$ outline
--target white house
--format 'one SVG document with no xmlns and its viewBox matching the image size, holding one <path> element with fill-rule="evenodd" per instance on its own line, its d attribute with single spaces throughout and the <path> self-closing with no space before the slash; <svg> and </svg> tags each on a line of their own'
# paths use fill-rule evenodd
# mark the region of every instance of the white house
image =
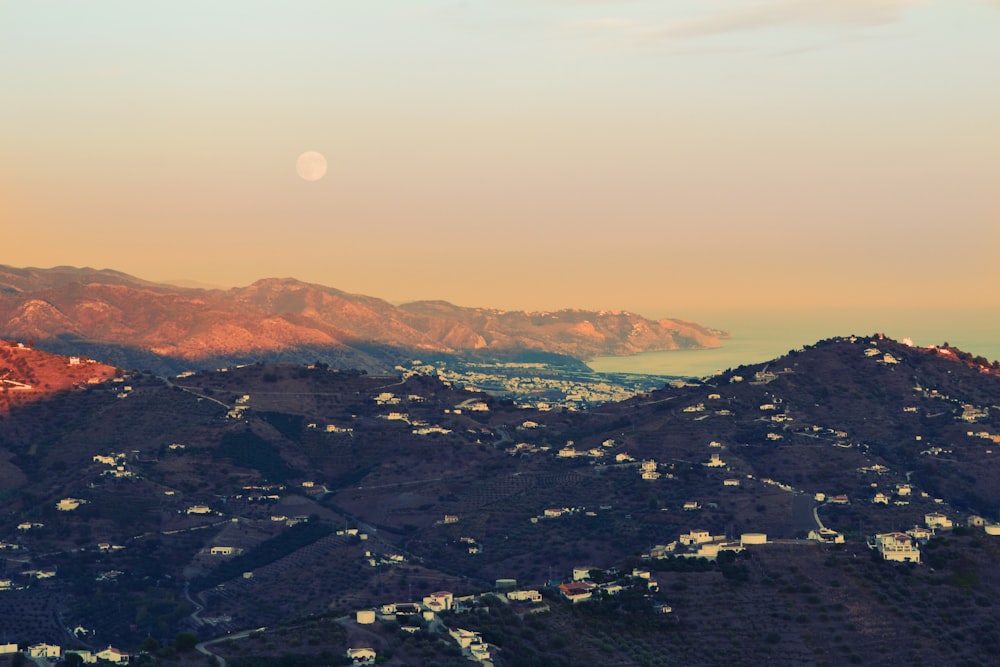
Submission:
<svg viewBox="0 0 1000 667">
<path fill-rule="evenodd" d="M 473 644 L 477 644 L 481 643 L 481 637 L 478 633 L 458 628 L 449 630 L 449 633 L 459 646 L 461 648 L 468 648 Z"/>
<path fill-rule="evenodd" d="M 705 543 L 713 541 L 713 538 L 709 531 L 701 529 L 695 529 L 686 534 L 680 535 L 679 540 L 682 545 L 688 546 Z"/>
<path fill-rule="evenodd" d="M 809 531 L 808 539 L 817 541 L 823 543 L 831 543 L 835 544 L 844 543 L 844 538 L 843 534 L 828 528 L 820 528 L 822 529 Z"/>
<path fill-rule="evenodd" d="M 891 533 L 879 534 L 875 536 L 875 545 L 884 560 L 890 561 L 920 563 L 920 551 L 911 536 L 904 533 L 893 532 Z"/>
<path fill-rule="evenodd" d="M 453 603 L 453 593 L 446 591 L 433 592 L 428 596 L 423 598 L 423 604 L 429 610 L 437 612 L 451 610 Z"/>
<path fill-rule="evenodd" d="M 529 601 L 533 603 L 540 603 L 542 600 L 542 596 L 538 590 L 520 590 L 516 591 L 507 592 L 506 596 L 508 600 L 519 601 Z"/>
<path fill-rule="evenodd" d="M 724 467 L 726 464 L 721 458 L 720 454 L 716 453 L 712 453 L 710 457 L 710 461 L 704 464 L 708 467 Z"/>
<path fill-rule="evenodd" d="M 87 501 L 75 498 L 63 498 L 57 502 L 56 509 L 60 511 L 71 511 L 77 509 L 82 504 Z"/>
<path fill-rule="evenodd" d="M 915 527 L 904 532 L 908 535 L 915 539 L 918 543 L 927 541 L 933 537 L 933 531 L 925 527 L 915 526 Z"/>
<path fill-rule="evenodd" d="M 28 656 L 32 658 L 60 658 L 62 655 L 62 650 L 61 646 L 55 645 L 50 645 L 43 643 L 28 647 Z"/>
<path fill-rule="evenodd" d="M 130 658 L 129 654 L 110 645 L 105 649 L 96 654 L 97 659 L 105 660 L 113 663 L 122 665 L 128 663 Z"/>
<path fill-rule="evenodd" d="M 938 529 L 938 528 L 947 530 L 953 528 L 953 522 L 945 515 L 937 512 L 925 514 L 925 525 L 929 528 L 934 529 Z"/>
<path fill-rule="evenodd" d="M 480 662 L 487 662 L 490 658 L 489 645 L 484 643 L 480 643 L 478 644 L 474 644 L 469 647 L 469 651 L 476 660 Z"/>
<path fill-rule="evenodd" d="M 353 665 L 369 665 L 374 664 L 377 655 L 374 649 L 367 647 L 359 647 L 357 648 L 349 648 L 346 653 L 347 657 L 351 659 Z"/>
<path fill-rule="evenodd" d="M 591 598 L 594 585 L 589 582 L 581 581 L 575 581 L 573 582 L 560 584 L 559 588 L 564 598 L 574 603 L 574 604 Z"/>
</svg>

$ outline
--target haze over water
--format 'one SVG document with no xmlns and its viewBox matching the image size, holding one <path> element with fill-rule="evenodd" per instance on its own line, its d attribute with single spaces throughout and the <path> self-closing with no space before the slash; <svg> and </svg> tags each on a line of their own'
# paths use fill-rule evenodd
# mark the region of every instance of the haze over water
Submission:
<svg viewBox="0 0 1000 667">
<path fill-rule="evenodd" d="M 883 334 L 896 340 L 909 338 L 918 346 L 949 344 L 973 355 L 985 357 L 991 361 L 1000 359 L 1000 326 L 991 312 L 966 310 L 943 311 L 930 318 L 926 311 L 908 310 L 874 311 L 721 312 L 711 311 L 684 314 L 704 325 L 729 331 L 732 337 L 723 341 L 722 347 L 713 349 L 652 352 L 624 357 L 600 357 L 589 362 L 590 367 L 599 372 L 620 372 L 699 377 L 742 365 L 760 363 L 776 358 L 792 350 L 835 336 Z M 655 317 L 665 317 L 667 313 L 657 313 Z"/>
</svg>

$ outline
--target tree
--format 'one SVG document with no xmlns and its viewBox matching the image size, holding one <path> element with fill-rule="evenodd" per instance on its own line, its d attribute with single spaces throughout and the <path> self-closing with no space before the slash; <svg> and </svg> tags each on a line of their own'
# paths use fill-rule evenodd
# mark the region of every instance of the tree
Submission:
<svg viewBox="0 0 1000 667">
<path fill-rule="evenodd" d="M 176 635 L 174 642 L 174 646 L 178 652 L 190 652 L 194 649 L 198 641 L 197 635 L 189 632 L 181 632 Z"/>
</svg>

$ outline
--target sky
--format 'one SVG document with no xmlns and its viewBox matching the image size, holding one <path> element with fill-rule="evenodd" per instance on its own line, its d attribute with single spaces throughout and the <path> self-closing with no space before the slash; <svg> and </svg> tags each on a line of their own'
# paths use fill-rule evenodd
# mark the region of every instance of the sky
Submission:
<svg viewBox="0 0 1000 667">
<path fill-rule="evenodd" d="M 1000 0 L 416 0 L 55 2 L 44 0 L 0 0 L 0 263 L 21 266 L 75 265 L 117 269 L 149 280 L 187 280 L 229 288 L 267 277 L 292 277 L 391 300 L 444 299 L 463 305 L 518 309 L 603 308 L 682 317 L 728 309 L 909 309 L 932 314 L 946 307 L 1000 314 Z M 328 170 L 299 176 L 297 159 L 310 150 L 325 156 Z"/>
</svg>

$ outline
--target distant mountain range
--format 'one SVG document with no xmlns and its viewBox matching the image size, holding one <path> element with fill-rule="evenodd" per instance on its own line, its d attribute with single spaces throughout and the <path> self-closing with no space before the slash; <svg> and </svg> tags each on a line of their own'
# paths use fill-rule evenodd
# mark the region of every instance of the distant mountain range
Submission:
<svg viewBox="0 0 1000 667">
<path fill-rule="evenodd" d="M 527 352 L 562 355 L 579 360 L 652 351 L 718 347 L 726 333 L 687 321 L 672 319 L 652 320 L 624 311 L 563 310 L 551 312 L 528 312 L 462 307 L 441 301 L 422 301 L 395 306 L 384 300 L 290 279 L 265 278 L 247 286 L 227 290 L 191 288 L 143 280 L 117 271 L 70 267 L 20 268 L 0 265 L 0 336 L 35 343 L 38 347 L 63 354 L 81 354 L 131 367 L 169 370 L 220 363 L 264 360 L 301 362 L 315 360 L 367 370 L 383 370 L 416 354 L 469 355 L 511 357 Z"/>
</svg>

